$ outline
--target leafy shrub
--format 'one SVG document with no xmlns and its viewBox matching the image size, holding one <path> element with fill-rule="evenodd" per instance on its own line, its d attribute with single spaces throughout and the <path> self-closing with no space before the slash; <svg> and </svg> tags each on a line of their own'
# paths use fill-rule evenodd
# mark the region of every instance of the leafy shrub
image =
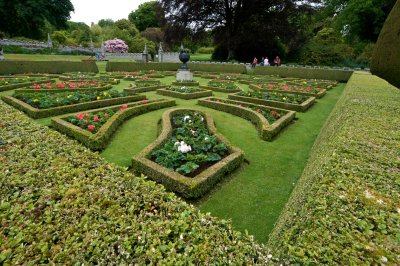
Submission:
<svg viewBox="0 0 400 266">
<path fill-rule="evenodd" d="M 214 50 L 211 57 L 213 61 L 214 60 L 223 61 L 227 60 L 228 56 L 229 53 L 227 47 L 223 45 L 218 45 Z"/>
<path fill-rule="evenodd" d="M 4 61 L 0 61 L 0 74 L 15 74 L 38 73 L 46 73 L 53 74 L 57 73 L 74 72 L 93 72 L 98 73 L 99 71 L 97 67 L 96 62 L 83 62 L 61 61 L 18 61 L 6 60 Z"/>
<path fill-rule="evenodd" d="M 204 54 L 213 54 L 214 50 L 214 47 L 200 47 L 197 51 L 197 53 Z"/>
<path fill-rule="evenodd" d="M 106 52 L 117 53 L 127 53 L 129 48 L 123 40 L 117 39 L 116 38 L 112 40 L 108 40 L 104 42 L 104 47 Z"/>
</svg>

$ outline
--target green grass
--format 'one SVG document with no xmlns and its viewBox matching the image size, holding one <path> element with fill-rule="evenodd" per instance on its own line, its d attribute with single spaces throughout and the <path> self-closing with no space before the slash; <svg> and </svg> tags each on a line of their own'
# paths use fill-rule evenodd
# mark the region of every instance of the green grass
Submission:
<svg viewBox="0 0 400 266">
<path fill-rule="evenodd" d="M 209 212 L 213 215 L 222 218 L 232 220 L 234 228 L 243 232 L 247 231 L 259 241 L 265 243 L 294 186 L 301 175 L 316 137 L 343 90 L 345 84 L 340 84 L 329 92 L 305 113 L 296 113 L 298 119 L 285 130 L 272 142 L 267 142 L 260 139 L 256 129 L 250 122 L 229 114 L 197 105 L 197 100 L 188 100 L 175 99 L 179 107 L 185 107 L 194 108 L 211 113 L 215 121 L 218 130 L 227 137 L 232 144 L 242 149 L 248 162 L 225 181 L 221 183 L 211 192 L 198 202 L 193 202 L 204 212 Z M 126 122 L 118 129 L 109 145 L 100 155 L 109 161 L 128 168 L 131 163 L 131 158 L 149 144 L 157 138 L 157 124 L 166 108 L 139 116 Z M 122 81 L 113 89 L 122 90 L 130 85 L 132 81 Z M 154 91 L 146 93 L 149 99 L 170 97 L 157 95 Z M 35 120 L 42 125 L 50 125 L 50 118 Z M 166 84 L 170 84 L 176 77 L 168 77 L 160 80 Z M 213 96 L 227 98 L 227 94 L 215 92 Z M 208 80 L 195 78 L 202 85 L 206 85 Z M 248 85 L 238 84 L 241 88 L 248 89 Z"/>
</svg>

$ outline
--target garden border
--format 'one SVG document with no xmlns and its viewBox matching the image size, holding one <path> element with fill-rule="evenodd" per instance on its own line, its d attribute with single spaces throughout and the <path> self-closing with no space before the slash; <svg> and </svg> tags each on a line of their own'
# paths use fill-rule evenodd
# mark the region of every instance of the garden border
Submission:
<svg viewBox="0 0 400 266">
<path fill-rule="evenodd" d="M 144 104 L 134 103 L 127 104 L 128 107 L 122 112 L 117 112 L 94 134 L 86 130 L 72 124 L 64 119 L 68 117 L 72 114 L 56 117 L 51 119 L 51 126 L 58 131 L 79 141 L 84 145 L 93 150 L 102 150 L 107 146 L 114 133 L 123 122 L 130 118 L 152 111 L 164 108 L 175 106 L 176 105 L 175 100 L 157 99 L 157 101 Z M 91 113 L 95 112 L 104 111 L 111 109 L 117 111 L 122 106 L 118 105 L 103 108 L 90 110 Z"/>
<path fill-rule="evenodd" d="M 253 91 L 262 92 L 273 92 L 284 93 L 288 93 L 292 94 L 309 96 L 314 97 L 317 99 L 321 98 L 326 94 L 327 90 L 321 88 L 321 91 L 318 93 L 304 93 L 297 91 L 275 90 L 277 89 L 265 89 L 253 84 L 249 84 L 249 88 L 253 90 Z"/>
<path fill-rule="evenodd" d="M 163 184 L 168 189 L 176 192 L 186 198 L 196 198 L 202 196 L 211 189 L 213 185 L 223 178 L 227 173 L 231 173 L 233 170 L 240 166 L 244 158 L 243 152 L 239 149 L 231 144 L 222 134 L 217 132 L 212 118 L 210 114 L 193 109 L 181 108 L 175 108 L 164 112 L 162 118 L 162 129 L 161 133 L 155 141 L 149 145 L 138 154 L 132 158 L 132 168 L 138 173 L 142 173 L 154 180 Z M 218 162 L 206 169 L 196 176 L 192 178 L 184 176 L 172 170 L 159 165 L 149 159 L 150 155 L 152 151 L 163 146 L 172 133 L 171 116 L 174 113 L 184 112 L 186 111 L 194 111 L 203 113 L 206 121 L 207 129 L 226 145 L 230 154 Z"/>
<path fill-rule="evenodd" d="M 235 94 L 230 94 L 228 95 L 228 99 L 240 101 L 257 104 L 283 109 L 301 112 L 304 112 L 308 110 L 315 102 L 316 98 L 314 97 L 309 97 L 307 100 L 300 104 L 296 104 L 286 103 L 275 101 L 261 99 L 243 96 L 237 95 L 237 93 Z"/>
<path fill-rule="evenodd" d="M 73 91 L 71 92 L 80 91 L 104 91 L 108 90 L 112 88 L 112 85 L 108 84 L 107 85 L 99 87 L 87 88 L 83 88 L 57 89 L 23 89 L 25 88 L 16 89 L 17 92 L 29 93 L 36 92 L 53 92 L 55 93 L 60 92 L 64 92 Z"/>
<path fill-rule="evenodd" d="M 11 96 L 3 96 L 2 99 L 3 101 L 19 110 L 23 111 L 25 113 L 30 117 L 35 119 L 70 113 L 97 108 L 137 101 L 146 99 L 146 95 L 132 95 L 128 96 L 109 99 L 100 100 L 76 104 L 45 109 L 41 109 L 35 108 L 28 104 L 18 99 Z"/>
<path fill-rule="evenodd" d="M 229 93 L 233 93 L 243 91 L 236 85 L 235 85 L 237 89 L 227 89 L 223 88 L 215 87 L 200 85 L 199 87 L 203 89 L 209 90 L 217 92 Z"/>
<path fill-rule="evenodd" d="M 160 85 L 158 86 L 154 86 L 142 87 L 138 87 L 132 86 L 124 89 L 124 91 L 131 91 L 139 93 L 152 91 L 156 91 L 158 89 L 168 88 L 170 86 L 164 85 Z"/>
<path fill-rule="evenodd" d="M 196 98 L 208 97 L 212 96 L 212 91 L 208 90 L 198 92 L 188 93 L 181 93 L 164 89 L 157 89 L 157 94 L 159 94 L 165 96 L 183 99 L 185 100 L 198 99 Z"/>
<path fill-rule="evenodd" d="M 210 99 L 219 99 L 214 97 L 209 98 L 197 100 L 199 105 L 214 109 L 220 111 L 228 113 L 233 115 L 238 116 L 251 122 L 255 125 L 259 133 L 260 138 L 267 141 L 272 141 L 275 136 L 279 134 L 281 130 L 291 123 L 295 118 L 296 112 L 277 108 L 267 107 L 272 110 L 280 110 L 288 112 L 276 121 L 274 123 L 270 124 L 266 118 L 262 115 L 252 110 L 232 104 L 227 103 L 210 101 Z M 249 105 L 258 106 L 264 108 L 267 106 L 248 103 L 246 102 L 245 104 Z M 225 101 L 229 101 L 237 103 L 245 103 L 239 101 L 223 99 Z"/>
<path fill-rule="evenodd" d="M 49 80 L 40 80 L 32 82 L 21 83 L 17 84 L 13 84 L 2 86 L 0 86 L 0 92 L 3 91 L 11 90 L 25 87 L 30 86 L 36 84 L 41 84 L 51 82 L 55 82 L 55 80 L 51 79 Z"/>
</svg>

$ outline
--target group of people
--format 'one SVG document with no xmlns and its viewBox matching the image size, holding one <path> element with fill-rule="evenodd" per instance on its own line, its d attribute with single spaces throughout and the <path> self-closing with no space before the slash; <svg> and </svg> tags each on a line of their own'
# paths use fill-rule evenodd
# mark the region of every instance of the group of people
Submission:
<svg viewBox="0 0 400 266">
<path fill-rule="evenodd" d="M 270 66 L 271 64 L 270 65 L 269 61 L 267 57 L 262 57 L 261 61 L 260 62 L 260 66 Z M 281 61 L 279 57 L 280 56 L 276 56 L 273 62 L 274 67 L 275 66 L 279 66 L 281 65 Z M 258 60 L 257 57 L 254 57 L 252 64 L 252 68 L 256 68 L 254 67 L 258 64 Z"/>
</svg>

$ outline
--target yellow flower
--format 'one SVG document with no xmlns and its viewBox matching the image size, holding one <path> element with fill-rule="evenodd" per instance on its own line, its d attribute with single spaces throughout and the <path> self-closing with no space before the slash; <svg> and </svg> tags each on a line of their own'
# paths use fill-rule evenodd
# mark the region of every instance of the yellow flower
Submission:
<svg viewBox="0 0 400 266">
<path fill-rule="evenodd" d="M 97 96 L 97 100 L 100 100 L 102 98 L 99 96 Z"/>
<path fill-rule="evenodd" d="M 33 102 L 36 102 L 34 103 L 39 102 L 39 100 L 35 98 L 34 100 L 33 98 Z"/>
<path fill-rule="evenodd" d="M 284 102 L 287 98 L 285 97 L 283 97 Z"/>
</svg>

